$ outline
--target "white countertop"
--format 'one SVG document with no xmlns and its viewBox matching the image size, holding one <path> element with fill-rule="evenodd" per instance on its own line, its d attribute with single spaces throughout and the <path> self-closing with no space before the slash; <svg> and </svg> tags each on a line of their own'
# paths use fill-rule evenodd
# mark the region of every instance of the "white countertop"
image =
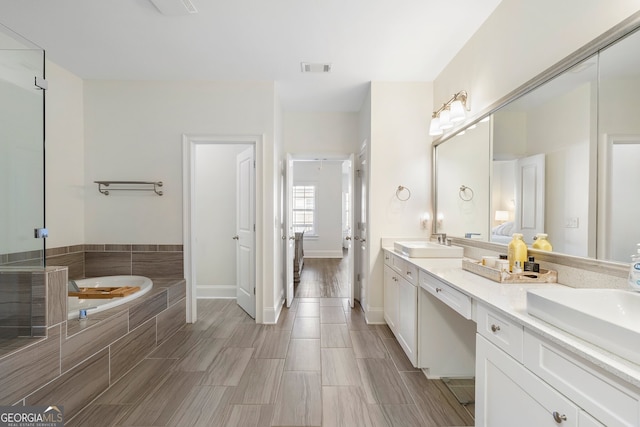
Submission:
<svg viewBox="0 0 640 427">
<path fill-rule="evenodd" d="M 409 258 L 397 252 L 391 247 L 383 247 L 383 249 L 411 263 L 417 267 L 439 278 L 458 290 L 468 295 L 477 303 L 482 303 L 498 311 L 502 314 L 521 324 L 527 329 L 538 334 L 599 367 L 613 375 L 640 388 L 640 366 L 553 326 L 528 314 L 526 308 L 526 291 L 530 289 L 549 288 L 566 288 L 561 284 L 501 284 L 462 269 L 462 259 L 448 258 Z"/>
</svg>

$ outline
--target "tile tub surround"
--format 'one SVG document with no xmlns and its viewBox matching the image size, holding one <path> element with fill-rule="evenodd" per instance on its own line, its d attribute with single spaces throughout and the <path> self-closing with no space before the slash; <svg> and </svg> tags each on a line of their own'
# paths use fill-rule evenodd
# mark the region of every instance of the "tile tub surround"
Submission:
<svg viewBox="0 0 640 427">
<path fill-rule="evenodd" d="M 74 280 L 89 277 L 93 277 L 117 275 L 139 275 L 151 278 L 183 278 L 183 245 L 179 244 L 84 244 L 55 248 L 46 249 L 46 265 L 67 266 L 69 270 L 69 278 Z"/>
<path fill-rule="evenodd" d="M 152 291 L 136 300 L 91 316 L 86 321 L 66 320 L 66 299 L 55 298 L 55 292 L 62 291 L 66 296 L 67 268 L 47 268 L 48 294 L 48 319 L 57 324 L 48 323 L 47 338 L 32 338 L 23 340 L 22 346 L 15 345 L 0 353 L 0 405 L 46 405 L 54 403 L 65 407 L 65 418 L 68 420 L 156 349 L 179 329 L 185 325 L 186 299 L 186 282 L 182 279 L 155 279 Z M 60 278 L 61 271 L 64 277 Z"/>
</svg>

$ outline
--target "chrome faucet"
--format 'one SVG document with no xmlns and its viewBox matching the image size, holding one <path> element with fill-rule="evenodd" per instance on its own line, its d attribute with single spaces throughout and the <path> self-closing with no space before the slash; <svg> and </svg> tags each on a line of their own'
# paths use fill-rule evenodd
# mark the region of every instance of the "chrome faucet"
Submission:
<svg viewBox="0 0 640 427">
<path fill-rule="evenodd" d="M 439 244 L 446 244 L 447 240 L 446 233 L 436 233 L 432 235 L 436 237 Z"/>
</svg>

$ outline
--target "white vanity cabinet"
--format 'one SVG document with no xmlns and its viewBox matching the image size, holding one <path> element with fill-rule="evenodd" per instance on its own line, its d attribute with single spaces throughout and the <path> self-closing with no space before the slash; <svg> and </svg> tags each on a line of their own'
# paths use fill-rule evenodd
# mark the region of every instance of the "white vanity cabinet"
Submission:
<svg viewBox="0 0 640 427">
<path fill-rule="evenodd" d="M 478 333 L 476 345 L 476 389 L 475 418 L 476 426 L 481 427 L 508 426 L 530 427 L 559 426 L 580 426 L 578 417 L 581 409 L 534 375 L 523 366 Z"/>
<path fill-rule="evenodd" d="M 414 265 L 388 251 L 385 251 L 384 282 L 384 316 L 385 320 L 397 339 L 413 366 L 417 366 L 417 322 L 418 318 L 417 269 Z"/>
<path fill-rule="evenodd" d="M 532 426 L 576 426 L 583 427 L 608 426 L 640 426 L 640 390 L 601 369 L 562 347 L 545 339 L 511 319 L 480 303 L 477 308 L 478 320 L 478 333 L 476 339 L 476 426 L 498 426 L 505 425 Z"/>
</svg>

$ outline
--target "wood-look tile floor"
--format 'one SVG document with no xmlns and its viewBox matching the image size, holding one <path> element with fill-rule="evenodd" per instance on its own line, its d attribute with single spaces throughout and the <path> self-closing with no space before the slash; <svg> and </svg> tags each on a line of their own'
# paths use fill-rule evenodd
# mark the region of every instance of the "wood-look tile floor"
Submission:
<svg viewBox="0 0 640 427">
<path fill-rule="evenodd" d="M 427 380 L 423 374 L 413 368 L 386 325 L 367 325 L 360 307 L 350 309 L 343 298 L 297 298 L 290 309 L 284 309 L 277 325 L 258 325 L 239 308 L 233 300 L 198 300 L 199 321 L 182 328 L 66 425 L 71 426 L 301 426 L 451 426 L 474 425 L 467 408 L 460 406 L 443 382 Z"/>
<path fill-rule="evenodd" d="M 231 300 L 198 300 L 199 321 L 193 325 L 186 325 L 71 421 L 70 426 L 395 426 L 452 426 L 473 425 L 473 405 L 461 406 L 443 382 L 427 380 L 421 372 L 413 368 L 388 327 L 367 325 L 360 307 L 350 308 L 347 301 L 346 259 L 306 259 L 294 303 L 290 309 L 284 309 L 277 325 L 257 325 Z"/>
</svg>

